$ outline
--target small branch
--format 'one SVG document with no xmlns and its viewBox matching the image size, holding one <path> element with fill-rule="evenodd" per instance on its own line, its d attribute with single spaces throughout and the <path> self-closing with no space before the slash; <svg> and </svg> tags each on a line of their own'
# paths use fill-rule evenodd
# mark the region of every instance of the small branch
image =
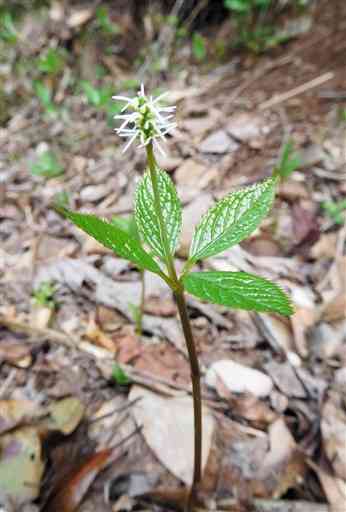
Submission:
<svg viewBox="0 0 346 512">
<path fill-rule="evenodd" d="M 271 107 L 275 106 L 292 98 L 304 93 L 313 88 L 317 87 L 330 80 L 334 78 L 334 72 L 328 72 L 312 80 L 281 94 L 275 95 L 270 99 L 260 104 L 258 107 L 259 110 L 264 110 Z"/>
<path fill-rule="evenodd" d="M 320 503 L 316 503 L 304 501 L 273 500 L 256 499 L 254 501 L 254 506 L 251 512 L 330 512 L 328 505 Z M 218 507 L 214 512 L 224 512 L 239 511 L 239 504 L 236 499 L 226 499 L 218 501 Z M 198 508 L 195 512 L 206 512 L 208 511 L 202 508 Z M 250 512 L 250 510 L 246 511 Z"/>
<path fill-rule="evenodd" d="M 79 340 L 74 337 L 55 330 L 48 328 L 42 328 L 34 327 L 26 323 L 15 320 L 7 320 L 4 316 L 0 315 L 0 326 L 3 326 L 12 331 L 27 334 L 33 336 L 37 336 L 51 340 L 51 341 L 60 343 L 66 346 L 73 347 L 78 347 Z"/>
</svg>

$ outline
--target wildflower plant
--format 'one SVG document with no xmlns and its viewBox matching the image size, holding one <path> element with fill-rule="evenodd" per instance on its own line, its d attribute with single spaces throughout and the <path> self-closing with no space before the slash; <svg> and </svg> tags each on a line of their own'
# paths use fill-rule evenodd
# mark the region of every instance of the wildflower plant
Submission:
<svg viewBox="0 0 346 512">
<path fill-rule="evenodd" d="M 289 299 L 279 286 L 261 277 L 244 272 L 201 271 L 193 269 L 199 262 L 222 252 L 239 243 L 250 235 L 268 213 L 273 203 L 278 176 L 274 176 L 258 184 L 231 193 L 211 207 L 196 226 L 188 258 L 180 275 L 177 274 L 174 257 L 179 241 L 182 223 L 182 208 L 174 185 L 168 174 L 158 166 L 153 148 L 163 153 L 162 143 L 176 125 L 172 119 L 175 107 L 162 106 L 161 101 L 165 95 L 154 98 L 146 96 L 143 85 L 134 99 L 120 96 L 113 98 L 125 102 L 123 110 L 116 118 L 122 122 L 117 131 L 118 135 L 128 139 L 124 151 L 136 142 L 140 148 L 145 148 L 147 157 L 147 170 L 138 185 L 135 196 L 135 220 L 140 237 L 132 235 L 130 231 L 122 228 L 120 223 L 111 223 L 92 215 L 74 212 L 60 206 L 58 210 L 67 218 L 106 247 L 112 249 L 117 255 L 134 263 L 138 268 L 152 272 L 160 276 L 172 290 L 175 298 L 188 351 L 191 369 L 194 416 L 194 470 L 192 484 L 187 496 L 185 511 L 193 511 L 202 477 L 202 406 L 199 364 L 185 298 L 186 291 L 202 300 L 229 307 L 262 312 L 272 312 L 287 316 L 294 312 Z"/>
</svg>

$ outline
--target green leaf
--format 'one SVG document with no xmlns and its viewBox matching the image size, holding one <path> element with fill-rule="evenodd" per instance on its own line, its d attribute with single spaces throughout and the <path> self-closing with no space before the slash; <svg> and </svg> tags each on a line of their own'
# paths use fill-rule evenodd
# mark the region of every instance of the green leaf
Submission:
<svg viewBox="0 0 346 512">
<path fill-rule="evenodd" d="M 205 272 L 195 272 L 188 274 L 183 277 L 183 283 L 187 291 L 199 298 L 209 302 L 222 305 L 233 308 L 258 311 L 261 312 L 275 312 L 287 316 L 293 314 L 293 308 L 287 295 L 283 292 L 279 286 L 266 279 L 250 274 L 243 272 L 233 272 L 207 271 Z"/>
<path fill-rule="evenodd" d="M 36 94 L 40 100 L 42 104 L 46 107 L 50 105 L 52 101 L 52 93 L 50 88 L 45 85 L 42 81 L 36 80 L 33 83 L 34 90 Z"/>
<path fill-rule="evenodd" d="M 111 220 L 111 223 L 120 229 L 128 234 L 128 235 L 137 240 L 140 241 L 140 237 L 138 232 L 137 225 L 135 220 L 134 215 L 130 215 L 126 216 L 113 216 Z"/>
<path fill-rule="evenodd" d="M 158 218 L 156 212 L 154 197 L 149 171 L 148 170 L 138 185 L 136 192 L 135 207 L 135 218 L 139 229 L 144 239 L 152 249 L 157 256 L 163 259 L 165 258 L 164 246 L 161 235 L 161 231 Z M 173 183 L 167 173 L 157 168 L 157 181 L 159 192 L 159 199 L 167 235 L 170 253 L 173 255 L 177 246 L 182 222 L 182 208 Z"/>
<path fill-rule="evenodd" d="M 230 194 L 215 204 L 202 218 L 198 226 L 196 227 L 190 251 L 189 263 L 215 255 L 237 244 L 250 235 L 256 228 L 271 208 L 274 198 L 277 178 L 271 178 L 261 183 L 254 185 Z"/>
<path fill-rule="evenodd" d="M 298 169 L 301 164 L 301 159 L 299 155 L 294 152 L 294 147 L 292 141 L 288 141 L 284 146 L 280 160 L 278 165 L 274 172 L 275 174 L 280 175 L 281 178 L 287 178 L 297 169 Z"/>
<path fill-rule="evenodd" d="M 58 177 L 64 173 L 64 169 L 58 160 L 55 154 L 51 151 L 47 150 L 41 154 L 36 162 L 31 164 L 30 167 L 31 174 L 37 176 L 44 177 L 48 179 Z"/>
<path fill-rule="evenodd" d="M 115 380 L 118 385 L 126 385 L 130 384 L 131 380 L 125 372 L 121 367 L 121 366 L 116 363 L 113 365 L 112 376 L 114 380 Z"/>
<path fill-rule="evenodd" d="M 53 48 L 49 48 L 45 55 L 40 57 L 38 60 L 38 68 L 41 72 L 51 74 L 56 74 L 60 72 L 63 68 L 64 64 L 64 59 L 62 51 Z"/>
<path fill-rule="evenodd" d="M 247 0 L 224 0 L 224 3 L 225 7 L 236 12 L 241 13 L 247 12 L 251 11 L 252 7 L 251 3 Z"/>
<path fill-rule="evenodd" d="M 113 225 L 93 215 L 87 214 L 83 214 L 75 212 L 56 206 L 56 210 L 103 245 L 117 253 L 121 257 L 130 261 L 137 265 L 139 268 L 143 268 L 157 274 L 162 275 L 160 268 L 153 258 L 143 249 L 138 241 L 130 236 L 124 231 Z"/>
<path fill-rule="evenodd" d="M 205 59 L 207 53 L 205 40 L 201 35 L 196 32 L 194 32 L 192 38 L 192 46 L 193 54 L 196 60 L 201 61 Z"/>
</svg>

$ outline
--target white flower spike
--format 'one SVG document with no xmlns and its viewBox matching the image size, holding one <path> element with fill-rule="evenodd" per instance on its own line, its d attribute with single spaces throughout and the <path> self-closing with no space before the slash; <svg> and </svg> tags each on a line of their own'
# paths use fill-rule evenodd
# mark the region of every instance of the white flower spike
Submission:
<svg viewBox="0 0 346 512">
<path fill-rule="evenodd" d="M 176 106 L 164 107 L 160 106 L 160 102 L 167 93 L 162 94 L 154 99 L 145 95 L 144 85 L 142 83 L 139 92 L 138 90 L 137 96 L 131 99 L 123 96 L 112 96 L 113 99 L 127 102 L 121 112 L 131 110 L 132 112 L 114 116 L 114 119 L 119 119 L 123 122 L 120 127 L 115 130 L 120 137 L 130 138 L 123 149 L 124 153 L 137 138 L 142 148 L 152 142 L 163 155 L 165 154 L 157 139 L 165 140 L 165 135 L 176 127 L 176 123 L 171 122 Z"/>
</svg>

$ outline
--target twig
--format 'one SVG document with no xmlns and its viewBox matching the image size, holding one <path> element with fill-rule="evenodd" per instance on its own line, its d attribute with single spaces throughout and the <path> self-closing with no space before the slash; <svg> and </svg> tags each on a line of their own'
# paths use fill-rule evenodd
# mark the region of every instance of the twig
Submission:
<svg viewBox="0 0 346 512">
<path fill-rule="evenodd" d="M 193 22 L 202 10 L 202 9 L 208 5 L 209 0 L 200 0 L 200 2 L 194 7 L 189 16 L 184 24 L 184 27 L 187 32 L 190 28 Z"/>
<path fill-rule="evenodd" d="M 70 347 L 78 347 L 79 340 L 71 336 L 55 330 L 48 328 L 42 328 L 34 327 L 28 324 L 14 320 L 7 320 L 4 316 L 0 315 L 0 327 L 1 325 L 15 332 L 25 333 L 29 335 L 38 336 L 42 338 L 46 338 L 54 342 L 57 342 Z"/>
<path fill-rule="evenodd" d="M 247 509 L 247 512 L 329 512 L 329 507 L 325 504 L 302 501 L 274 500 L 254 499 L 254 507 L 251 509 Z M 225 499 L 218 502 L 219 507 L 214 512 L 239 511 L 239 504 L 236 499 Z M 197 508 L 195 512 L 207 512 L 207 510 L 202 508 Z"/>
<path fill-rule="evenodd" d="M 271 107 L 279 104 L 299 95 L 304 93 L 313 88 L 317 87 L 322 84 L 334 78 L 334 72 L 328 72 L 318 77 L 292 89 L 291 90 L 281 94 L 275 95 L 270 99 L 260 104 L 258 107 L 259 110 L 264 110 Z"/>
<path fill-rule="evenodd" d="M 244 81 L 239 87 L 237 87 L 229 97 L 227 101 L 228 105 L 233 103 L 238 97 L 241 94 L 257 80 L 268 73 L 277 68 L 285 65 L 291 63 L 294 58 L 294 55 L 289 55 L 269 63 L 265 65 L 252 75 L 249 79 Z"/>
</svg>

